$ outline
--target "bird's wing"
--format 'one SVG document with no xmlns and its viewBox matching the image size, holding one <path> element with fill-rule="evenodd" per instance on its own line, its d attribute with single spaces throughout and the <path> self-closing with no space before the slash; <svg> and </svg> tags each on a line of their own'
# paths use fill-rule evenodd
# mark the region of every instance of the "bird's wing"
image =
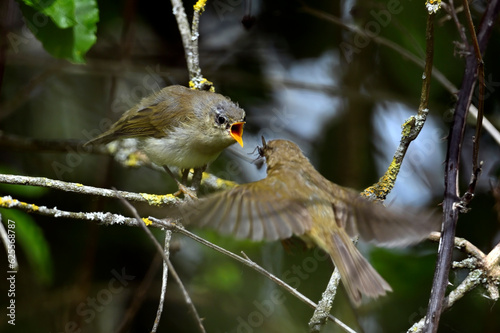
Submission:
<svg viewBox="0 0 500 333">
<path fill-rule="evenodd" d="M 233 189 L 212 195 L 180 208 L 182 218 L 186 224 L 194 224 L 198 226 L 212 228 L 224 234 L 232 234 L 239 238 L 244 238 L 256 241 L 284 239 L 289 238 L 293 235 L 302 235 L 312 227 L 312 219 L 308 213 L 303 200 L 299 200 L 289 196 L 289 188 L 283 183 L 268 177 L 268 178 L 252 183 L 241 185 Z M 286 198 L 280 195 L 284 193 Z"/>
<path fill-rule="evenodd" d="M 171 112 L 167 101 L 161 101 L 160 103 L 142 108 L 138 110 L 133 109 L 125 113 L 117 122 L 113 124 L 111 128 L 99 136 L 91 140 L 86 144 L 104 144 L 115 140 L 124 138 L 147 137 L 151 137 L 160 138 L 164 136 L 166 131 L 183 123 L 188 119 L 189 115 L 185 112 L 175 113 L 177 112 Z M 164 111 L 158 112 L 159 108 Z"/>
<path fill-rule="evenodd" d="M 388 208 L 379 203 L 370 201 L 362 197 L 354 190 L 347 189 L 342 196 L 336 196 L 332 201 L 332 207 L 337 221 L 347 232 L 349 236 L 353 237 L 359 235 L 364 241 L 371 242 L 378 245 L 392 247 L 405 246 L 417 243 L 427 238 L 432 231 L 440 230 L 440 219 L 437 215 L 427 211 L 404 210 L 400 209 Z M 338 186 L 333 183 L 332 186 Z"/>
</svg>

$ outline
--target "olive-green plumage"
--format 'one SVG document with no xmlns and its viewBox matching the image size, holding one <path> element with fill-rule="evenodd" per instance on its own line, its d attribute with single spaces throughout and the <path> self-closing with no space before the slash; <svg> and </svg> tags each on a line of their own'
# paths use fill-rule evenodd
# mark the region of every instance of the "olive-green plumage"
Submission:
<svg viewBox="0 0 500 333">
<path fill-rule="evenodd" d="M 118 139 L 129 138 L 139 138 L 139 146 L 154 163 L 164 166 L 169 165 L 176 166 L 184 169 L 199 168 L 215 160 L 222 151 L 233 143 L 237 142 L 243 145 L 241 138 L 245 116 L 244 110 L 222 95 L 215 93 L 190 89 L 182 86 L 174 85 L 165 88 L 141 100 L 136 106 L 125 112 L 121 118 L 104 133 L 87 143 L 92 145 L 105 144 Z"/>
<path fill-rule="evenodd" d="M 431 231 L 438 229 L 440 220 L 428 215 L 424 217 L 390 210 L 379 204 L 368 201 L 360 196 L 358 192 L 332 183 L 315 170 L 298 146 L 287 140 L 272 140 L 259 149 L 267 164 L 267 175 L 264 179 L 251 183 L 241 185 L 227 191 L 217 193 L 180 208 L 185 223 L 211 227 L 225 234 L 232 234 L 239 238 L 248 238 L 256 241 L 285 239 L 295 235 L 300 237 L 310 244 L 319 246 L 328 253 L 339 270 L 345 288 L 350 298 L 356 305 L 360 303 L 362 294 L 371 297 L 377 297 L 392 289 L 389 285 L 364 258 L 351 241 L 351 237 L 359 235 L 363 240 L 386 246 L 405 246 L 425 239 Z"/>
</svg>

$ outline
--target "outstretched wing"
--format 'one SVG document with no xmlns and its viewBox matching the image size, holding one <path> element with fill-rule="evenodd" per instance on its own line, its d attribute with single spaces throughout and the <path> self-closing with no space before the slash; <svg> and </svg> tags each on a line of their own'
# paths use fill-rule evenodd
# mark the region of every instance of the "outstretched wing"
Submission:
<svg viewBox="0 0 500 333">
<path fill-rule="evenodd" d="M 431 232 L 439 230 L 441 222 L 440 217 L 427 210 L 420 211 L 396 209 L 383 206 L 382 204 L 370 201 L 360 196 L 356 191 L 346 188 L 342 195 L 337 195 L 332 202 L 332 206 L 337 223 L 346 230 L 349 236 L 353 237 L 359 235 L 364 241 L 371 242 L 377 245 L 391 247 L 407 246 L 421 241 L 428 237 Z M 331 183 L 331 191 L 335 191 L 335 188 L 340 186 Z"/>
<path fill-rule="evenodd" d="M 289 238 L 293 235 L 302 235 L 312 227 L 312 219 L 307 211 L 304 200 L 280 196 L 280 192 L 288 194 L 290 189 L 283 183 L 268 177 L 259 181 L 242 185 L 230 190 L 214 194 L 179 208 L 185 223 L 199 226 L 212 228 L 223 234 L 232 234 L 239 238 L 251 239 L 255 241 L 266 240 L 270 241 Z"/>
</svg>

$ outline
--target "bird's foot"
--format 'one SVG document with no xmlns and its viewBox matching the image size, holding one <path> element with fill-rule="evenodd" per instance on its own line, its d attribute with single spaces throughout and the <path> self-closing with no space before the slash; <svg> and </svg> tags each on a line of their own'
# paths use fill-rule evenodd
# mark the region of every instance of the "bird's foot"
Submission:
<svg viewBox="0 0 500 333">
<path fill-rule="evenodd" d="M 191 188 L 184 185 L 179 182 L 178 181 L 178 186 L 179 190 L 173 194 L 175 195 L 173 196 L 179 197 L 181 194 L 185 196 L 183 197 L 191 200 L 195 200 L 197 199 L 197 195 L 196 191 Z"/>
</svg>

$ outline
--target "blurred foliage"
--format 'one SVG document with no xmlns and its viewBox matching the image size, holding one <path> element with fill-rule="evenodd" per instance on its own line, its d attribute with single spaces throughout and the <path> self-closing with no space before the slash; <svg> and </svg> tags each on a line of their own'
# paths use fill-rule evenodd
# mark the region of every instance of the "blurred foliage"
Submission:
<svg viewBox="0 0 500 333">
<path fill-rule="evenodd" d="M 375 182 L 387 166 L 398 143 L 400 124 L 419 107 L 422 69 L 393 50 L 370 40 L 361 46 L 358 35 L 306 12 L 301 1 L 250 1 L 255 23 L 248 31 L 241 24 L 247 0 L 209 0 L 200 22 L 200 59 L 203 75 L 215 83 L 217 91 L 230 97 L 246 110 L 245 148 L 226 151 L 209 169 L 211 173 L 240 182 L 254 181 L 266 174 L 251 164 L 260 136 L 291 139 L 300 145 L 320 172 L 332 181 L 361 190 Z M 169 84 L 187 84 L 188 76 L 178 27 L 169 7 L 165 10 L 155 1 L 6 1 L 0 4 L 0 130 L 9 134 L 44 139 L 90 139 L 143 97 Z M 115 332 L 127 320 L 126 332 L 143 332 L 151 329 L 158 305 L 162 265 L 155 264 L 156 250 L 142 230 L 118 226 L 106 227 L 97 224 L 2 210 L 2 217 L 16 220 L 20 270 L 17 275 L 16 328 L 0 321 L 1 332 Z M 305 332 L 312 310 L 256 272 L 186 238 L 173 235 L 171 258 L 203 319 L 208 332 Z M 376 249 L 361 242 L 360 249 L 395 291 L 378 300 L 368 300 L 358 309 L 353 309 L 341 287 L 331 313 L 359 332 L 404 332 L 425 314 L 435 263 L 436 244 L 425 243 L 408 249 Z M 150 169 L 125 169 L 106 156 L 91 156 L 79 150 L 61 153 L 10 149 L 0 147 L 0 172 L 74 181 L 88 185 L 139 192 L 164 193 L 176 190 L 173 181 L 163 174 Z M 410 197 L 421 206 L 435 207 L 442 201 L 445 137 L 451 122 L 454 96 L 434 79 L 431 85 L 430 116 L 421 136 L 411 145 L 389 204 L 409 204 L 402 199 Z M 394 42 L 422 59 L 424 52 L 426 11 L 422 1 L 319 1 L 306 3 L 313 8 L 341 18 L 345 24 L 377 28 L 378 36 Z M 280 244 L 237 241 L 202 229 L 193 232 L 237 254 L 242 252 L 316 302 L 324 289 L 334 267 L 318 250 Z M 485 162 L 471 212 L 460 217 L 457 233 L 487 253 L 500 239 L 500 226 L 491 187 L 499 182 L 500 146 L 483 130 L 480 158 Z M 500 332 L 499 305 L 484 297 L 485 290 L 479 287 L 444 314 L 440 332 Z M 119 202 L 40 188 L 0 185 L 0 196 L 9 195 L 26 202 L 73 211 L 108 211 L 130 215 Z M 459 88 L 464 71 L 464 60 L 455 23 L 441 10 L 436 17 L 434 66 Z M 496 21 L 485 58 L 486 84 L 485 115 L 500 129 L 500 100 L 499 29 Z M 196 327 L 176 283 L 169 278 L 166 302 L 158 332 L 196 332 Z M 465 189 L 469 181 L 473 120 L 464 134 L 460 188 Z M 138 205 L 140 215 L 165 216 L 166 210 Z M 477 27 L 486 2 L 470 4 Z M 467 273 L 461 270 L 451 273 L 452 284 L 457 285 Z M 125 315 L 142 292 L 145 298 L 132 315 Z M 345 42 L 359 49 L 350 57 L 341 49 Z M 323 332 L 341 332 L 337 326 L 329 322 Z M 184 1 L 189 18 L 195 1 Z M 163 243 L 163 231 L 154 229 L 155 236 Z M 0 294 L 7 293 L 2 282 Z M 154 278 L 147 285 L 148 273 Z"/>
<path fill-rule="evenodd" d="M 89 49 L 95 44 L 96 38 L 97 23 L 99 19 L 99 11 L 95 0 L 74 0 L 36 1 L 22 0 L 20 8 L 22 9 L 25 22 L 35 36 L 43 45 L 46 50 L 55 57 L 65 59 L 77 63 L 84 63 L 84 56 Z"/>
</svg>

